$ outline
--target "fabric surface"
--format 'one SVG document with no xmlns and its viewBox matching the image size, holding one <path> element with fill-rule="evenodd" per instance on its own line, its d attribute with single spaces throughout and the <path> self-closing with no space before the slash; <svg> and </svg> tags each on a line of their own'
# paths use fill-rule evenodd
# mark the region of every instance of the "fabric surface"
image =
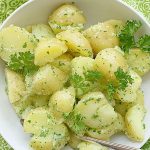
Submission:
<svg viewBox="0 0 150 150">
<path fill-rule="evenodd" d="M 28 0 L 0 0 L 0 23 L 2 23 L 14 10 L 27 1 Z M 146 17 L 149 22 L 150 20 L 150 0 L 124 0 L 125 2 L 139 11 Z M 1 135 L 0 137 L 0 150 L 13 150 L 5 141 L 2 137 Z M 144 150 L 150 150 L 150 140 L 141 148 Z"/>
</svg>

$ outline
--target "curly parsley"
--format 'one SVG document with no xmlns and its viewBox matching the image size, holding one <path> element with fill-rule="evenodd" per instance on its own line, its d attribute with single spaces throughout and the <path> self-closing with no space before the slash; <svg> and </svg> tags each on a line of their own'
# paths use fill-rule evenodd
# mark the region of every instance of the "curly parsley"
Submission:
<svg viewBox="0 0 150 150">
<path fill-rule="evenodd" d="M 22 73 L 24 75 L 32 74 L 38 70 L 40 68 L 34 64 L 34 54 L 32 54 L 32 53 L 28 51 L 29 52 L 21 52 L 13 54 L 10 57 L 10 62 L 7 64 L 10 69 L 17 72 Z"/>
</svg>

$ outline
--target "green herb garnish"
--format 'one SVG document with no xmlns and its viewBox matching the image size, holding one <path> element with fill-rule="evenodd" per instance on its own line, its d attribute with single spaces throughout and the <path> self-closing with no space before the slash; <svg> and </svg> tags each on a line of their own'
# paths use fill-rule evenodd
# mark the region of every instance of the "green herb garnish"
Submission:
<svg viewBox="0 0 150 150">
<path fill-rule="evenodd" d="M 11 55 L 10 58 L 10 62 L 7 64 L 10 69 L 17 72 L 22 73 L 24 75 L 32 74 L 38 70 L 40 68 L 34 64 L 34 54 L 32 54 L 32 53 L 28 51 L 29 52 L 19 52 L 18 54 L 16 53 Z"/>
<path fill-rule="evenodd" d="M 121 49 L 125 52 L 129 52 L 129 49 L 135 47 L 136 45 L 135 38 L 134 40 L 134 35 L 142 25 L 143 24 L 139 21 L 133 20 L 128 20 L 125 25 L 124 28 L 123 28 L 118 36 L 120 40 L 120 45 Z"/>
<path fill-rule="evenodd" d="M 114 73 L 116 77 L 116 78 L 118 81 L 118 89 L 121 90 L 125 90 L 125 89 L 128 85 L 128 83 L 132 84 L 133 83 L 133 79 L 131 77 L 128 73 L 123 71 L 124 70 L 120 68 L 119 67 L 115 73 Z"/>
<path fill-rule="evenodd" d="M 116 86 L 112 85 L 114 84 L 110 82 L 110 83 L 107 84 L 107 92 L 109 99 L 113 99 L 113 97 L 116 92 Z"/>
</svg>

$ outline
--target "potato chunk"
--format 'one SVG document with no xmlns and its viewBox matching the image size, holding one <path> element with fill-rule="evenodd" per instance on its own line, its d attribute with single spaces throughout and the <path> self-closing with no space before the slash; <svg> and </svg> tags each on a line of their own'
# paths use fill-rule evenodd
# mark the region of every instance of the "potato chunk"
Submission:
<svg viewBox="0 0 150 150">
<path fill-rule="evenodd" d="M 107 126 L 114 122 L 117 118 L 117 115 L 113 108 L 107 101 L 104 95 L 100 92 L 92 92 L 83 96 L 82 98 L 79 102 L 75 107 L 75 113 L 81 114 L 82 118 L 83 116 L 83 121 L 85 124 L 86 125 L 92 128 L 101 128 L 105 126 Z"/>
<path fill-rule="evenodd" d="M 56 35 L 57 38 L 63 41 L 65 41 L 67 46 L 68 46 L 69 50 L 70 53 L 75 56 L 82 56 L 89 57 L 93 57 L 93 54 L 91 46 L 89 42 L 80 32 L 72 30 L 67 30 L 65 31 L 64 31 Z"/>
<path fill-rule="evenodd" d="M 23 28 L 18 27 L 14 26 L 10 26 L 6 28 L 5 28 L 0 31 L 0 56 L 4 61 L 9 62 L 10 58 L 11 55 L 15 53 L 22 52 L 30 51 L 33 52 L 37 44 L 37 40 L 35 38 L 32 34 L 28 32 Z"/>
<path fill-rule="evenodd" d="M 25 93 L 26 88 L 25 85 L 24 79 L 22 75 L 13 71 L 10 71 L 12 70 L 6 68 L 5 71 L 6 76 L 7 88 L 8 96 L 11 103 L 14 103 L 21 100 Z"/>
<path fill-rule="evenodd" d="M 82 13 L 83 12 L 79 10 L 76 6 L 68 4 L 64 4 L 66 5 L 63 5 L 58 8 L 50 15 L 49 20 L 49 24 L 54 32 L 54 33 L 58 33 L 65 30 L 72 28 L 74 29 L 81 30 L 83 29 L 83 26 L 85 22 L 85 18 Z"/>
<path fill-rule="evenodd" d="M 125 56 L 127 60 L 128 65 L 132 68 L 131 69 L 138 73 L 141 77 L 142 76 L 147 73 L 150 69 L 150 54 L 146 52 L 144 52 L 140 49 L 131 49 L 128 54 L 125 55 Z"/>
<path fill-rule="evenodd" d="M 144 106 L 142 106 L 138 104 L 134 106 L 129 109 L 125 117 L 126 131 L 129 138 L 135 141 L 143 141 L 144 139 L 144 130 L 143 119 L 145 115 L 145 111 L 143 107 Z"/>
<path fill-rule="evenodd" d="M 103 75 L 107 78 L 105 79 L 112 80 L 116 80 L 116 78 L 114 72 L 116 72 L 118 68 L 120 68 L 124 70 L 125 71 L 127 71 L 128 67 L 127 63 L 121 51 L 118 47 L 114 47 L 116 48 L 108 48 L 103 50 L 98 53 L 95 59 L 95 63 L 97 70 L 103 73 Z"/>
<path fill-rule="evenodd" d="M 37 48 L 35 50 L 35 57 L 34 61 L 35 65 L 37 65 L 41 66 L 46 65 L 46 64 L 51 62 L 55 60 L 54 59 L 60 56 L 68 50 L 68 49 L 64 42 L 61 41 L 55 38 L 50 38 L 52 39 L 46 39 L 39 42 Z"/>
<path fill-rule="evenodd" d="M 83 33 L 85 37 L 89 40 L 92 47 L 95 55 L 99 53 L 102 50 L 108 48 L 114 48 L 114 47 L 119 45 L 119 40 L 117 36 L 116 35 L 116 31 L 114 27 L 112 27 L 114 26 L 110 24 L 103 22 L 105 23 L 99 23 L 95 25 L 93 25 L 89 28 L 84 31 Z"/>
<path fill-rule="evenodd" d="M 39 71 L 34 75 L 31 87 L 30 91 L 31 90 L 34 94 L 43 95 L 49 95 L 62 88 L 64 83 L 67 81 L 67 77 L 66 74 L 57 68 L 49 65 L 47 65 L 39 69 Z"/>
</svg>

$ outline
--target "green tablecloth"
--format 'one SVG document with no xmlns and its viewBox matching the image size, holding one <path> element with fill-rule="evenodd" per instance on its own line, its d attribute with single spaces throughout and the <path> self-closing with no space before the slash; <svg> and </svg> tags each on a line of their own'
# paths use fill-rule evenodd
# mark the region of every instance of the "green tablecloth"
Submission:
<svg viewBox="0 0 150 150">
<path fill-rule="evenodd" d="M 4 19 L 18 7 L 23 4 L 23 3 L 27 1 L 28 0 L 0 0 L 0 23 L 2 23 Z M 146 17 L 149 22 L 150 20 L 150 0 L 123 0 L 127 3 L 132 6 L 139 11 Z M 0 135 L 0 150 L 13 150 L 5 141 Z M 145 150 L 150 150 L 150 139 L 143 147 L 142 149 Z"/>
</svg>

